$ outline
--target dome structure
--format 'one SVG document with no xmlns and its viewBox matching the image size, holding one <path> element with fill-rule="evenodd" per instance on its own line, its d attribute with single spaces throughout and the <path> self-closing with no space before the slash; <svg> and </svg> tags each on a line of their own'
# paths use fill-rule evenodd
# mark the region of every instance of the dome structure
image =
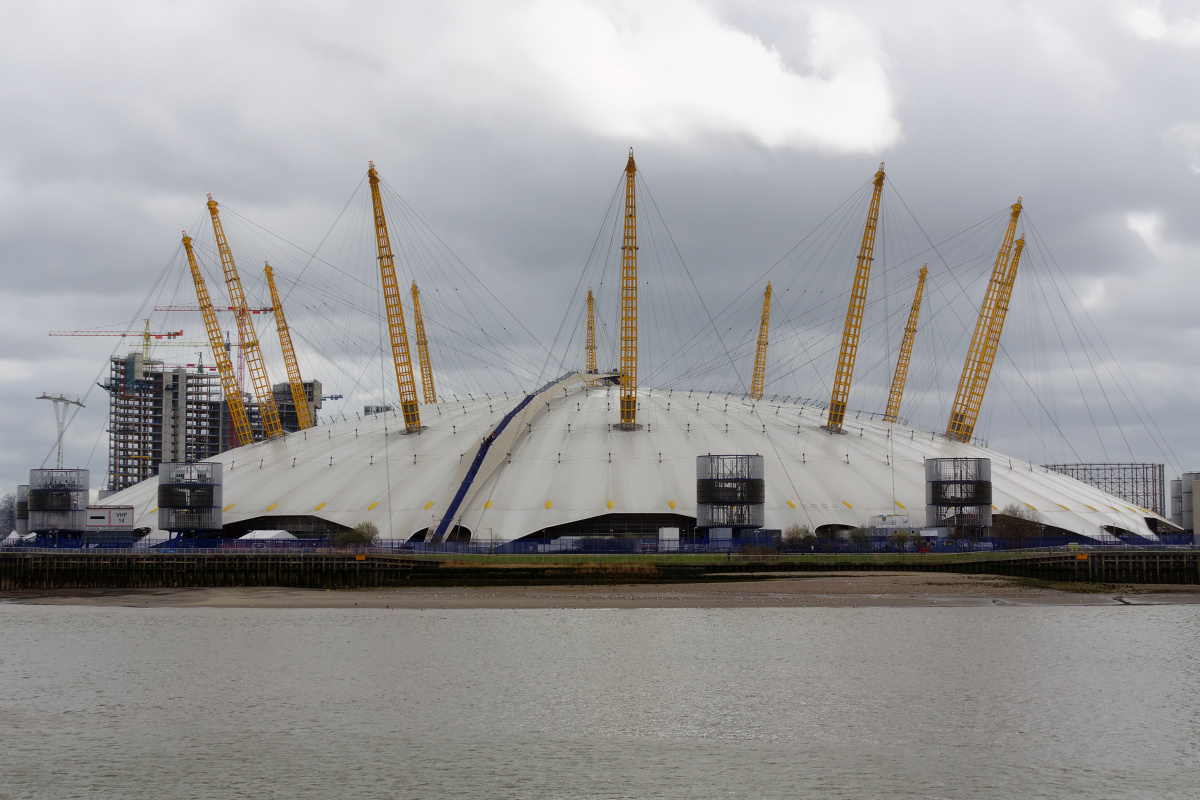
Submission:
<svg viewBox="0 0 1200 800">
<path fill-rule="evenodd" d="M 420 406 L 422 431 L 409 434 L 395 412 L 339 421 L 222 453 L 213 460 L 224 464 L 224 522 L 227 528 L 297 528 L 288 521 L 306 518 L 335 529 L 372 521 L 385 539 L 433 538 L 439 531 L 459 540 L 512 541 L 529 535 L 627 529 L 635 522 L 696 519 L 696 457 L 708 454 L 756 454 L 765 457 L 765 527 L 779 529 L 797 523 L 816 530 L 858 527 L 881 515 L 907 515 L 916 527 L 925 517 L 925 460 L 932 458 L 990 458 L 995 508 L 1014 504 L 1034 510 L 1047 527 L 1105 542 L 1129 533 L 1152 542 L 1159 517 L 1069 477 L 983 447 L 951 440 L 940 434 L 883 421 L 876 415 L 847 413 L 841 434 L 826 431 L 824 408 L 701 391 L 638 389 L 638 430 L 618 429 L 619 386 L 588 384 L 598 376 L 573 373 L 529 395 L 503 394 Z M 135 505 L 138 526 L 156 527 L 157 483 L 149 480 L 107 498 L 106 503 Z"/>
</svg>

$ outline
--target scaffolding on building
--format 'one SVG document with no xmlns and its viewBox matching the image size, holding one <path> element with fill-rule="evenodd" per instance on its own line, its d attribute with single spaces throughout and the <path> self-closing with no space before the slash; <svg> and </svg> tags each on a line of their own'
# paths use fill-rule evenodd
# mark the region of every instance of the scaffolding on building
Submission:
<svg viewBox="0 0 1200 800">
<path fill-rule="evenodd" d="M 1118 497 L 1136 507 L 1166 517 L 1165 488 L 1165 465 L 1150 463 L 1078 463 L 1068 464 L 1044 465 L 1047 469 L 1066 475 L 1107 493 Z"/>
<path fill-rule="evenodd" d="M 158 465 L 165 461 L 197 461 L 212 457 L 229 448 L 229 423 L 219 383 L 213 375 L 144 358 L 143 354 L 135 352 L 127 356 L 110 358 L 110 377 L 106 386 L 110 400 L 108 490 L 117 491 L 158 475 Z"/>
</svg>

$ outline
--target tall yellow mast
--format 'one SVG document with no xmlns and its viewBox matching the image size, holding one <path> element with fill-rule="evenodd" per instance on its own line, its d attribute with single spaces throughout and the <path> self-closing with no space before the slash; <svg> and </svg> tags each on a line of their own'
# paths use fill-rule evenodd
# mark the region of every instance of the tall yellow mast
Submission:
<svg viewBox="0 0 1200 800">
<path fill-rule="evenodd" d="M 1001 300 L 1005 296 L 1005 285 L 1009 278 L 1009 267 L 1017 225 L 1022 206 L 1020 196 L 1017 203 L 1013 204 L 1009 224 L 995 263 L 965 362 L 949 420 L 946 434 L 949 438 L 964 442 L 969 441 L 973 433 L 991 368 L 991 362 L 986 363 L 986 372 L 983 377 L 982 388 L 978 388 L 980 372 L 985 363 L 987 346 Z M 999 322 L 1002 328 L 1004 314 L 1000 313 Z M 997 345 L 1000 331 L 996 330 L 995 336 Z M 1011 282 L 1007 291 L 1011 294 Z M 1011 278 L 1015 281 L 1015 270 Z"/>
<path fill-rule="evenodd" d="M 236 378 L 206 286 L 195 257 L 192 245 L 192 239 L 184 232 L 182 240 L 187 256 L 199 303 L 204 319 L 210 343 L 222 385 L 224 395 L 239 444 L 244 446 L 253 443 L 253 437 L 242 395 L 237 385 Z"/>
<path fill-rule="evenodd" d="M 436 394 L 428 346 L 419 299 L 418 288 L 414 280 L 411 287 L 419 360 L 422 378 L 424 402 L 428 404 L 437 403 Z"/>
<path fill-rule="evenodd" d="M 998 297 L 980 363 L 972 382 L 971 392 L 966 405 L 967 410 L 960 425 L 960 441 L 969 441 L 973 432 L 990 377 L 1010 300 L 1020 259 L 1025 243 L 1023 235 L 1015 244 L 1011 261 Z"/>
<path fill-rule="evenodd" d="M 770 282 L 768 282 L 764 295 L 761 319 L 751 391 L 750 395 L 752 399 L 760 400 L 763 394 L 765 379 L 765 363 L 767 350 L 770 306 L 772 291 Z"/>
<path fill-rule="evenodd" d="M 395 272 L 393 256 L 379 188 L 379 179 L 372 160 L 369 164 L 368 175 L 373 205 L 379 263 L 394 362 L 401 402 L 402 413 L 407 433 L 419 432 L 421 428 L 415 382 L 401 299 Z"/>
<path fill-rule="evenodd" d="M 624 229 L 622 251 L 621 314 L 620 367 L 620 428 L 627 430 L 636 429 L 638 338 L 637 298 L 637 257 L 636 194 L 635 189 L 636 167 L 631 147 L 626 168 L 626 187 Z"/>
<path fill-rule="evenodd" d="M 304 430 L 312 427 L 312 420 L 307 397 L 280 300 L 274 280 L 272 267 L 265 262 L 265 272 L 269 287 L 278 335 L 289 379 L 290 390 L 296 411 L 299 428 Z"/>
<path fill-rule="evenodd" d="M 880 199 L 885 176 L 882 162 L 874 178 L 874 187 L 859 253 L 855 277 L 845 322 L 837 370 L 832 390 L 826 428 L 832 432 L 840 432 L 846 409 L 860 333 L 879 215 Z"/>
<path fill-rule="evenodd" d="M 588 374 L 594 374 L 598 372 L 597 364 L 594 313 L 594 301 L 592 288 L 589 287 L 586 304 L 587 310 L 586 341 L 586 370 Z M 589 380 L 586 385 L 593 386 L 598 383 L 594 380 Z"/>
<path fill-rule="evenodd" d="M 219 218 L 218 205 L 209 194 L 207 203 L 210 213 L 230 299 L 238 324 L 240 343 L 250 370 L 251 378 L 267 438 L 274 439 L 281 437 L 282 433 L 271 385 L 267 375 L 260 347 L 237 270 Z"/>
<path fill-rule="evenodd" d="M 892 423 L 896 422 L 906 380 L 923 294 L 923 288 L 928 271 L 926 263 L 920 271 L 917 285 L 899 355 L 892 385 L 883 421 Z"/>
</svg>

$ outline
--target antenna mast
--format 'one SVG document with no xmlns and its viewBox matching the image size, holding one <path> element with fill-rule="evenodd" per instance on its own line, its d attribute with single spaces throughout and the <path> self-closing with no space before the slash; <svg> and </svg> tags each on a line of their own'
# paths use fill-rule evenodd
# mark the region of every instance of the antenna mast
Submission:
<svg viewBox="0 0 1200 800">
<path fill-rule="evenodd" d="M 407 433 L 420 432 L 421 426 L 411 356 L 388 230 L 379 188 L 379 180 L 374 164 L 370 160 L 368 174 L 372 199 L 380 270 L 395 368 L 400 396 L 402 414 Z"/>
<path fill-rule="evenodd" d="M 312 427 L 312 420 L 307 397 L 290 335 L 273 275 L 273 270 L 269 263 L 264 262 L 266 278 L 268 283 L 277 330 L 288 376 L 290 389 L 297 416 L 297 423 L 301 431 Z"/>
<path fill-rule="evenodd" d="M 994 266 L 965 363 L 945 434 L 950 438 L 964 443 L 971 439 L 988 381 L 999 338 L 1016 274 L 1016 268 L 1024 242 L 1023 237 L 1013 260 L 1013 244 L 1022 204 L 1019 196 L 1017 203 L 1013 204 L 1008 227 Z M 992 350 L 988 355 L 989 342 Z"/>
<path fill-rule="evenodd" d="M 765 290 L 752 385 L 750 397 L 756 400 L 762 400 L 765 380 L 765 363 L 767 350 L 770 306 L 772 291 L 770 281 Z"/>
<path fill-rule="evenodd" d="M 275 439 L 283 436 L 271 386 L 266 370 L 258 338 L 252 322 L 239 276 L 219 218 L 218 205 L 209 194 L 207 203 L 210 213 L 231 304 L 235 310 L 242 353 L 247 361 L 265 433 L 268 439 Z"/>
<path fill-rule="evenodd" d="M 923 289 L 928 270 L 927 263 L 920 270 L 917 286 L 901 346 L 893 381 L 884 417 L 884 422 L 895 423 L 903 394 L 923 295 Z"/>
<path fill-rule="evenodd" d="M 66 424 L 67 405 L 75 405 L 83 408 L 84 404 L 77 399 L 73 399 L 62 395 L 51 396 L 45 393 L 37 398 L 53 401 L 57 430 L 57 469 L 63 469 L 63 441 Z"/>
<path fill-rule="evenodd" d="M 636 181 L 636 167 L 631 147 L 625 172 L 626 186 L 624 228 L 622 251 L 620 375 L 620 430 L 636 430 L 638 348 L 637 275 Z"/>
<path fill-rule="evenodd" d="M 885 176 L 882 162 L 874 178 L 874 187 L 861 243 L 854 282 L 845 322 L 837 370 L 832 391 L 826 427 L 831 432 L 840 432 L 847 405 L 849 391 L 859 339 L 878 222 L 881 193 Z"/>
</svg>

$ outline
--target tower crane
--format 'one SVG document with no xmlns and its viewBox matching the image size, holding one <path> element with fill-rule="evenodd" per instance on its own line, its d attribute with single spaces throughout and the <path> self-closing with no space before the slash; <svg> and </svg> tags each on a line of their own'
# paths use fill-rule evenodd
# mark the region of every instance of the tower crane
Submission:
<svg viewBox="0 0 1200 800">
<path fill-rule="evenodd" d="M 237 384 L 226 346 L 202 275 L 195 257 L 192 245 L 192 239 L 184 232 L 182 240 L 187 256 L 199 303 L 205 322 L 210 345 L 222 385 L 224 397 L 228 407 L 239 445 L 243 446 L 253 443 L 253 437 L 242 394 Z"/>
<path fill-rule="evenodd" d="M 174 339 L 183 335 L 183 331 L 172 331 L 154 334 L 150 330 L 150 319 L 146 318 L 143 332 L 139 333 L 132 330 L 119 331 L 99 330 L 50 331 L 49 336 L 109 336 L 126 337 L 138 335 L 142 336 L 142 351 L 145 358 L 149 358 L 152 340 Z"/>
<path fill-rule="evenodd" d="M 265 432 L 268 439 L 276 439 L 283 435 L 271 386 L 266 370 L 257 336 L 246 301 L 239 276 L 219 218 L 218 205 L 209 194 L 207 203 L 223 268 L 231 305 L 235 308 L 235 316 L 237 320 L 241 347 L 247 361 Z"/>
<path fill-rule="evenodd" d="M 393 356 L 406 432 L 411 433 L 420 432 L 421 426 L 411 356 L 388 230 L 379 188 L 379 179 L 374 164 L 370 160 L 368 174 L 372 200 L 379 262 Z"/>
<path fill-rule="evenodd" d="M 303 431 L 313 426 L 307 398 L 297 360 L 295 356 L 291 338 L 273 276 L 273 270 L 269 263 L 265 262 L 265 272 L 270 292 L 277 330 L 288 376 L 291 394 L 296 410 L 298 426 Z"/>
<path fill-rule="evenodd" d="M 752 384 L 750 395 L 751 399 L 762 400 L 765 380 L 765 364 L 767 351 L 770 308 L 772 289 L 769 281 L 764 292 L 764 297 Z"/>
<path fill-rule="evenodd" d="M 920 270 L 916 289 L 898 358 L 891 389 L 884 417 L 884 422 L 895 423 L 903 394 L 923 295 L 923 289 L 928 270 L 927 263 Z"/>
<path fill-rule="evenodd" d="M 1012 290 L 1023 242 L 1023 238 L 1013 258 L 1014 239 L 1022 205 L 1020 196 L 1012 207 L 1009 224 L 995 263 L 965 362 L 945 434 L 951 439 L 966 442 L 971 439 L 982 403 Z"/>
<path fill-rule="evenodd" d="M 637 262 L 636 167 L 631 147 L 626 168 L 626 184 L 622 252 L 620 365 L 620 430 L 636 430 L 638 367 L 638 325 L 637 302 L 638 287 Z"/>
<path fill-rule="evenodd" d="M 590 376 L 598 372 L 597 363 L 595 329 L 594 314 L 594 301 L 592 288 L 589 287 L 586 303 L 587 314 L 586 321 L 586 371 Z M 598 385 L 596 380 L 589 380 L 586 385 L 591 386 Z"/>
<path fill-rule="evenodd" d="M 874 186 L 860 248 L 855 276 L 845 322 L 837 369 L 833 385 L 826 426 L 829 431 L 836 433 L 841 431 L 848 400 L 848 396 L 860 334 L 879 215 L 881 194 L 885 176 L 882 162 L 873 180 Z"/>
<path fill-rule="evenodd" d="M 421 371 L 424 402 L 428 404 L 436 402 L 436 394 L 428 346 L 420 303 L 417 284 L 413 281 L 411 291 L 413 302 L 414 315 L 419 361 Z"/>
</svg>

